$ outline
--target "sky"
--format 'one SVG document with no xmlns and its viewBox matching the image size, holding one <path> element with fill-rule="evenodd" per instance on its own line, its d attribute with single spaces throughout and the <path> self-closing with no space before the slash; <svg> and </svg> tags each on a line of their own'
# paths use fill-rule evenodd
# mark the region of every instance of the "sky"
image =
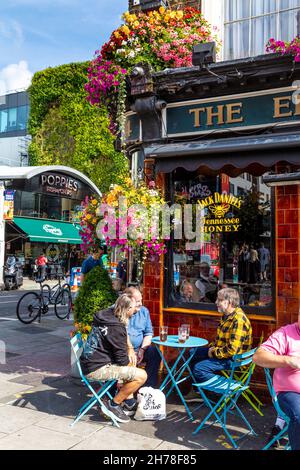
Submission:
<svg viewBox="0 0 300 470">
<path fill-rule="evenodd" d="M 46 68 L 68 63 L 84 61 L 92 59 L 96 50 L 109 39 L 111 32 L 121 24 L 121 16 L 128 8 L 128 0 L 0 0 L 0 96 L 6 92 L 28 87 L 32 77 L 35 72 Z"/>
</svg>

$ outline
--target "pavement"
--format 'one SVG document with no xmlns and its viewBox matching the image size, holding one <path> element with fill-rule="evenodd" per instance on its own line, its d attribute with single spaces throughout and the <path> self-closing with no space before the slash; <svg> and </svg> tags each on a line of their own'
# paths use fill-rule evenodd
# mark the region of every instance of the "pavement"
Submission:
<svg viewBox="0 0 300 470">
<path fill-rule="evenodd" d="M 69 333 L 72 328 L 72 320 L 60 320 L 56 318 L 52 308 L 42 319 L 40 324 L 36 322 L 30 325 L 20 324 L 15 315 L 16 303 L 25 290 L 0 293 L 0 450 L 46 449 L 69 450 L 149 450 L 156 451 L 221 450 L 232 449 L 221 428 L 215 424 L 193 436 L 192 433 L 200 421 L 207 413 L 207 409 L 203 407 L 195 413 L 196 421 L 192 422 L 188 419 L 184 408 L 176 395 L 171 396 L 167 401 L 167 419 L 160 421 L 131 421 L 118 428 L 113 426 L 101 416 L 98 407 L 94 408 L 73 427 L 70 426 L 79 409 L 87 399 L 87 390 L 77 378 L 71 376 Z M 235 436 L 245 436 L 240 442 L 240 450 L 259 450 L 264 446 L 269 432 L 275 421 L 275 414 L 272 404 L 268 403 L 263 408 L 264 417 L 259 416 L 242 398 L 241 405 L 258 436 L 247 436 L 245 428 L 236 417 L 230 418 L 230 427 Z"/>
</svg>

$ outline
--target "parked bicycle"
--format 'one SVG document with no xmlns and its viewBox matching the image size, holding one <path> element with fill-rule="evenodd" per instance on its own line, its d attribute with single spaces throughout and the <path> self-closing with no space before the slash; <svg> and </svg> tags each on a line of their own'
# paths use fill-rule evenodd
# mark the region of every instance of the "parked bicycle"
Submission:
<svg viewBox="0 0 300 470">
<path fill-rule="evenodd" d="M 50 304 L 54 305 L 54 310 L 57 317 L 62 320 L 70 317 L 70 314 L 72 310 L 72 299 L 70 287 L 68 283 L 61 284 L 61 278 L 59 278 L 58 283 L 51 287 L 47 284 L 43 284 L 44 279 L 37 279 L 36 282 L 40 284 L 40 292 L 38 293 L 33 291 L 25 293 L 18 301 L 16 313 L 18 318 L 22 323 L 27 324 L 31 323 L 38 318 L 39 323 L 41 320 L 41 316 L 47 314 Z"/>
</svg>

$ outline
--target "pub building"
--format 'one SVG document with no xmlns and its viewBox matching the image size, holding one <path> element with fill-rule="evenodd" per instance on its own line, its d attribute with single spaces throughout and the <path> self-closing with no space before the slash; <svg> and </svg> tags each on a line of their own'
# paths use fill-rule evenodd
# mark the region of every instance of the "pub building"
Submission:
<svg viewBox="0 0 300 470">
<path fill-rule="evenodd" d="M 170 205 L 178 203 L 193 204 L 200 211 L 200 224 L 194 227 L 194 240 L 172 236 L 166 254 L 159 259 L 146 262 L 144 268 L 143 291 L 144 302 L 150 311 L 156 334 L 160 325 L 168 325 L 170 334 L 177 334 L 177 328 L 182 324 L 191 324 L 191 334 L 213 340 L 220 317 L 215 304 L 218 289 L 225 286 L 239 289 L 242 307 L 251 320 L 255 346 L 280 326 L 297 321 L 300 303 L 300 103 L 296 81 L 300 79 L 300 66 L 292 57 L 269 54 L 231 61 L 213 63 L 213 43 L 194 48 L 193 67 L 165 70 L 154 74 L 144 64 L 139 64 L 131 75 L 126 129 L 127 149 L 131 161 L 133 173 L 143 170 L 146 181 L 155 180 Z M 265 382 L 257 370 L 257 384 L 261 385 Z"/>
<path fill-rule="evenodd" d="M 79 262 L 83 254 L 80 250 L 81 238 L 79 234 L 79 224 L 82 213 L 82 201 L 87 197 L 102 195 L 93 182 L 82 173 L 74 169 L 63 166 L 4 167 L 0 168 L 0 179 L 5 181 L 6 190 L 13 190 L 14 196 L 14 204 L 13 217 L 5 221 L 5 260 L 8 255 L 14 255 L 24 262 L 24 275 L 32 276 L 32 266 L 38 255 L 44 252 L 47 256 L 50 268 L 55 266 L 56 270 L 51 268 L 49 274 L 56 274 L 57 266 L 61 266 L 66 273 L 70 267 L 70 250 Z"/>
</svg>

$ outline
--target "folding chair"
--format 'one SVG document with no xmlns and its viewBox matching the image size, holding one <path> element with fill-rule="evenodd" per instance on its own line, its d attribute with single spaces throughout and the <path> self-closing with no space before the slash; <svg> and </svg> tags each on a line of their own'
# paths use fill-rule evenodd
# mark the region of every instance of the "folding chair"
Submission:
<svg viewBox="0 0 300 470">
<path fill-rule="evenodd" d="M 114 416 L 107 408 L 102 398 L 106 395 L 111 399 L 112 397 L 109 390 L 116 381 L 117 380 L 111 380 L 104 382 L 98 381 L 94 381 L 99 383 L 100 387 L 98 390 L 94 390 L 90 382 L 84 375 L 82 371 L 79 359 L 83 349 L 83 341 L 80 333 L 77 333 L 70 341 L 72 349 L 76 358 L 76 362 L 81 379 L 81 380 L 89 389 L 93 396 L 82 406 L 77 415 L 74 421 L 71 425 L 72 426 L 78 422 L 96 403 L 98 403 L 102 411 L 105 411 L 105 415 L 109 416 L 113 422 L 114 426 L 120 427 L 117 421 Z"/>
<path fill-rule="evenodd" d="M 233 414 L 238 415 L 244 422 L 249 430 L 248 434 L 257 435 L 241 410 L 237 404 L 237 402 L 242 393 L 249 388 L 249 383 L 253 372 L 254 366 L 252 359 L 254 353 L 256 349 L 253 349 L 245 353 L 233 356 L 232 363 L 228 378 L 217 374 L 207 381 L 202 383 L 193 384 L 199 391 L 203 399 L 205 405 L 211 410 L 193 433 L 193 435 L 197 434 L 205 425 L 209 426 L 217 422 L 221 425 L 224 431 L 235 449 L 239 447 L 227 428 L 227 414 Z M 244 382 L 235 379 L 236 371 L 243 367 L 250 365 L 248 375 Z M 215 402 L 209 399 L 203 390 L 221 395 L 219 399 Z M 207 421 L 213 416 L 215 417 L 215 422 L 206 425 Z"/>
<path fill-rule="evenodd" d="M 249 388 L 245 390 L 242 394 L 242 395 L 250 405 L 260 416 L 264 416 L 260 408 L 265 405 L 259 400 L 259 399 L 252 391 L 249 385 Z M 234 379 L 238 380 L 243 383 L 247 380 L 249 372 L 250 367 L 247 367 L 243 369 L 238 371 L 234 374 Z M 225 377 L 229 378 L 229 372 L 227 371 L 222 371 Z M 257 348 L 255 350 L 259 347 L 263 340 L 263 333 L 260 338 L 259 344 Z M 252 374 L 254 370 L 256 365 L 256 364 L 253 365 Z"/>
<path fill-rule="evenodd" d="M 268 450 L 272 446 L 274 442 L 282 438 L 287 438 L 287 443 L 284 449 L 286 450 L 290 450 L 289 440 L 288 435 L 288 430 L 290 419 L 280 408 L 277 396 L 273 386 L 273 382 L 271 374 L 269 368 L 264 368 L 266 379 L 267 386 L 272 399 L 273 404 L 278 416 L 284 420 L 286 424 L 282 430 L 270 440 L 267 444 L 262 450 Z"/>
</svg>

